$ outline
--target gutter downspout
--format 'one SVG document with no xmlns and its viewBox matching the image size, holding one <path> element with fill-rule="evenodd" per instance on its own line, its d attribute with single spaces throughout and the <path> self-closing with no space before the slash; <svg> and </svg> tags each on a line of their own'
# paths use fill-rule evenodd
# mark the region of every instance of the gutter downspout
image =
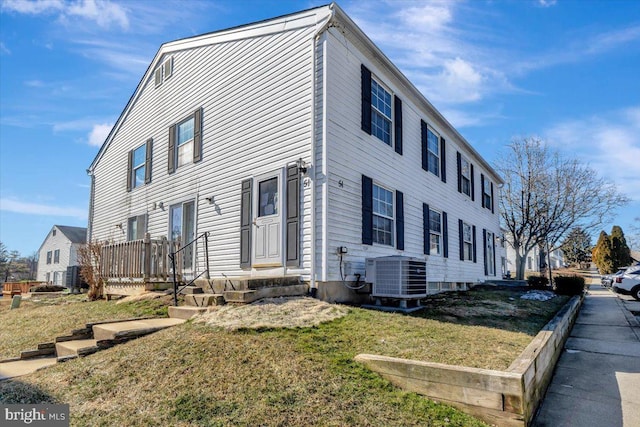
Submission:
<svg viewBox="0 0 640 427">
<path fill-rule="evenodd" d="M 311 115 L 312 137 L 310 158 L 312 166 L 310 175 L 312 179 L 311 192 L 311 219 L 310 272 L 310 294 L 315 297 L 317 293 L 316 270 L 316 242 L 317 238 L 316 225 L 316 199 L 317 171 L 315 165 L 317 145 L 316 143 L 317 133 L 316 125 L 317 75 L 316 60 L 317 62 L 316 45 L 322 33 L 325 32 L 334 19 L 335 14 L 335 10 L 332 4 L 328 6 L 331 13 L 325 23 L 316 30 L 311 39 L 312 59 L 312 72 Z M 324 122 L 326 109 L 325 103 L 325 98 L 323 98 L 323 127 L 322 138 L 326 137 L 326 127 Z M 326 71 L 323 67 L 323 96 L 326 89 Z M 323 170 L 326 166 L 326 140 L 322 139 L 325 146 L 323 164 Z M 323 58 L 324 65 L 326 65 L 326 58 Z"/>
<path fill-rule="evenodd" d="M 94 203 L 95 181 L 95 177 L 92 170 L 87 169 L 87 173 L 90 177 L 91 181 L 90 186 L 89 209 L 88 215 L 87 234 L 87 239 L 86 243 L 90 243 L 92 240 L 92 230 L 94 211 Z"/>
</svg>

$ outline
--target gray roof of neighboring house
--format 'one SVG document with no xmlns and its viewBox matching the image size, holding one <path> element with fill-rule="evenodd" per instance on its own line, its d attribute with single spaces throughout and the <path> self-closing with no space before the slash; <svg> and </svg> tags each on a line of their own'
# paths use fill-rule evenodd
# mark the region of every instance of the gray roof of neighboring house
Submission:
<svg viewBox="0 0 640 427">
<path fill-rule="evenodd" d="M 61 231 L 72 243 L 86 243 L 87 233 L 87 228 L 83 227 L 64 226 L 58 225 L 54 226 Z"/>
<path fill-rule="evenodd" d="M 635 261 L 640 261 L 640 251 L 636 251 L 632 250 L 633 251 L 630 251 L 631 258 Z"/>
</svg>

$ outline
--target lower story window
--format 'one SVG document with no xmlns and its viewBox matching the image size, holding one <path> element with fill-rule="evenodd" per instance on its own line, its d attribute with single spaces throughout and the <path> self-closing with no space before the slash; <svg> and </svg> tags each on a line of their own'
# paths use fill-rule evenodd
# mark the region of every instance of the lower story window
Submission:
<svg viewBox="0 0 640 427">
<path fill-rule="evenodd" d="M 485 248 L 487 271 L 488 275 L 495 275 L 495 264 L 494 241 L 494 233 L 487 231 L 486 236 Z"/>
<path fill-rule="evenodd" d="M 127 241 L 138 240 L 143 239 L 146 233 L 146 215 L 139 215 L 128 219 L 127 228 Z"/>
<path fill-rule="evenodd" d="M 373 186 L 373 242 L 384 245 L 393 246 L 393 227 L 394 217 L 393 192 L 375 184 Z"/>
<path fill-rule="evenodd" d="M 441 213 L 430 209 L 429 212 L 429 218 L 430 240 L 430 255 L 441 255 L 442 224 L 441 219 Z"/>
<path fill-rule="evenodd" d="M 471 225 L 467 224 L 468 223 L 463 223 L 463 248 L 464 260 L 473 260 L 473 246 L 472 229 Z"/>
</svg>

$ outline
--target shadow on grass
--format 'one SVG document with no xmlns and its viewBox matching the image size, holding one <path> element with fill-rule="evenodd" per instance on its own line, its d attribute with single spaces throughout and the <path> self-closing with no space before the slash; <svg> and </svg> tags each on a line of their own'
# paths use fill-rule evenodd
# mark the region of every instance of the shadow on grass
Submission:
<svg viewBox="0 0 640 427">
<path fill-rule="evenodd" d="M 53 403 L 63 403 L 57 401 L 55 398 L 40 388 L 31 384 L 21 381 L 16 378 L 10 379 L 0 380 L 0 404 L 30 404 Z"/>
<path fill-rule="evenodd" d="M 434 295 L 421 301 L 425 309 L 408 314 L 413 317 L 428 319 L 462 325 L 495 328 L 507 331 L 525 333 L 534 337 L 555 315 L 568 301 L 569 297 L 555 295 L 552 299 L 545 301 L 526 300 L 520 297 L 533 288 L 518 286 L 477 286 L 471 290 L 448 292 Z"/>
</svg>

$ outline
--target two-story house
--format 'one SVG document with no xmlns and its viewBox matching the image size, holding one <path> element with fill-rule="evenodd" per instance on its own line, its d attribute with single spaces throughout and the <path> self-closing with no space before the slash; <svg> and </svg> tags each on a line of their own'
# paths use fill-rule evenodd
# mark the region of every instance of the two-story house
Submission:
<svg viewBox="0 0 640 427">
<path fill-rule="evenodd" d="M 183 252 L 185 273 L 208 260 L 210 278 L 267 278 L 298 277 L 323 299 L 338 301 L 355 300 L 354 285 L 365 280 L 365 259 L 394 255 L 425 259 L 430 292 L 463 288 L 501 275 L 496 260 L 496 237 L 500 232 L 497 198 L 502 179 L 480 155 L 336 3 L 276 18 L 163 44 L 88 170 L 91 180 L 89 239 L 117 244 L 148 238 L 186 243 L 208 231 L 208 248 L 201 243 Z"/>
<path fill-rule="evenodd" d="M 78 275 L 77 270 L 79 262 L 78 257 L 78 249 L 87 242 L 87 229 L 83 227 L 64 226 L 60 225 L 54 225 L 44 240 L 38 252 L 39 258 L 38 257 L 37 280 L 39 281 L 66 287 L 69 279 L 73 279 L 67 274 Z"/>
</svg>

